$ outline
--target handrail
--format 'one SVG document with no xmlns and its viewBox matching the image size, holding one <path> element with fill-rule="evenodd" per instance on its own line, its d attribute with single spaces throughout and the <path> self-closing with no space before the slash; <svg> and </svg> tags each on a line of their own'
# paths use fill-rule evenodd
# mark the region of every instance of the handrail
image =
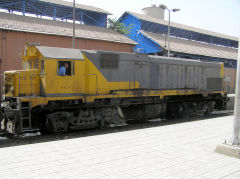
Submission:
<svg viewBox="0 0 240 179">
<path fill-rule="evenodd" d="M 96 94 L 98 94 L 98 83 L 97 74 L 85 74 L 87 75 L 91 76 L 90 75 L 96 76 Z"/>
<path fill-rule="evenodd" d="M 18 72 L 14 72 L 17 74 L 19 74 L 19 84 L 18 95 L 19 97 L 20 91 L 20 83 L 21 79 L 20 81 L 20 74 L 22 73 Z"/>
<path fill-rule="evenodd" d="M 36 74 L 31 74 L 30 76 L 31 84 L 30 82 L 31 91 L 30 95 L 32 96 L 33 95 L 32 90 L 32 77 L 35 75 L 39 75 L 39 76 L 43 75 L 43 76 L 47 74 L 39 73 L 34 73 Z"/>
</svg>

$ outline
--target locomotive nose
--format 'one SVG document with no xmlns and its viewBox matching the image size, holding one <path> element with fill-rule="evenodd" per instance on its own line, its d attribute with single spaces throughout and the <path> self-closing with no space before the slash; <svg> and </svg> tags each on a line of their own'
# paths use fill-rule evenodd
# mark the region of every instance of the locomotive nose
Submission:
<svg viewBox="0 0 240 179">
<path fill-rule="evenodd" d="M 14 79 L 15 73 L 5 73 L 4 76 L 4 85 L 5 83 L 4 88 L 5 97 L 6 96 L 14 96 Z"/>
</svg>

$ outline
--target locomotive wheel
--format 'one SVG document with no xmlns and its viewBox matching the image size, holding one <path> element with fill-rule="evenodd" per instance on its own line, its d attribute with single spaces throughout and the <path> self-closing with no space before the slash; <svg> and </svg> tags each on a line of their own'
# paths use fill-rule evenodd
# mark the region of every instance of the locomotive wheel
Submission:
<svg viewBox="0 0 240 179">
<path fill-rule="evenodd" d="M 190 107 L 188 104 L 188 103 L 185 102 L 179 105 L 178 117 L 179 116 L 181 118 L 189 118 L 191 116 L 191 112 Z"/>
<path fill-rule="evenodd" d="M 209 110 L 207 109 L 206 109 L 203 114 L 206 116 L 210 114 Z"/>
<path fill-rule="evenodd" d="M 213 110 L 213 102 L 208 102 L 204 104 L 203 111 L 204 116 L 205 115 L 209 115 Z"/>
<path fill-rule="evenodd" d="M 187 118 L 191 116 L 191 109 L 188 103 L 184 102 L 179 103 L 175 103 L 171 102 L 173 103 L 169 103 L 167 107 L 168 108 L 167 111 L 167 118 L 171 119 L 172 118 Z"/>
<path fill-rule="evenodd" d="M 50 134 L 54 133 L 53 130 L 54 130 L 53 127 L 52 122 L 48 119 L 46 119 L 46 130 L 48 134 Z"/>
<path fill-rule="evenodd" d="M 40 124 L 39 129 L 41 134 L 44 135 L 49 135 L 50 134 L 48 130 L 47 129 L 46 125 L 46 121 L 44 118 L 44 120 L 40 122 Z"/>
<path fill-rule="evenodd" d="M 40 121 L 39 127 L 41 134 L 46 135 L 60 133 L 64 133 L 68 131 L 68 123 L 66 119 L 64 118 L 60 118 L 62 117 L 59 112 L 58 114 L 56 111 L 56 113 L 48 114 L 44 116 L 42 116 Z"/>
<path fill-rule="evenodd" d="M 48 132 L 48 133 L 53 134 L 60 133 L 64 133 L 68 131 L 68 122 L 64 120 L 58 119 L 47 119 L 46 122 L 46 128 Z"/>
</svg>

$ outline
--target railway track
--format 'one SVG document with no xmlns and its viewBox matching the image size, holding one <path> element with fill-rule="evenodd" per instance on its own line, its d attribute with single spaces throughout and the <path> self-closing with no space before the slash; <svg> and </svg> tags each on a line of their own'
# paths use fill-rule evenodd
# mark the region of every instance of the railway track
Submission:
<svg viewBox="0 0 240 179">
<path fill-rule="evenodd" d="M 14 146 L 29 144 L 45 142 L 61 140 L 68 139 L 98 135 L 106 134 L 110 133 L 121 132 L 132 130 L 142 129 L 152 127 L 156 127 L 174 124 L 186 122 L 189 122 L 201 120 L 205 120 L 218 117 L 228 116 L 233 114 L 233 110 L 225 110 L 227 111 L 222 111 L 214 112 L 211 114 L 207 116 L 201 115 L 195 115 L 189 118 L 169 119 L 168 120 L 159 118 L 146 121 L 131 121 L 129 125 L 111 127 L 96 128 L 77 131 L 72 131 L 68 133 L 52 135 L 43 135 L 38 131 L 30 131 L 19 136 L 12 136 L 7 134 L 2 131 L 0 131 L 0 148 Z"/>
</svg>

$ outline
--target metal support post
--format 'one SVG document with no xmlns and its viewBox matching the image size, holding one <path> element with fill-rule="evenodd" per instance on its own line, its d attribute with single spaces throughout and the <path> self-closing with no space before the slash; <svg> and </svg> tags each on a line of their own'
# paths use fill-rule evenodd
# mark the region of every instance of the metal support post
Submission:
<svg viewBox="0 0 240 179">
<path fill-rule="evenodd" d="M 170 10 L 167 11 L 169 11 L 169 15 L 168 28 L 168 57 L 170 57 Z"/>
<path fill-rule="evenodd" d="M 81 23 L 83 23 L 84 22 L 83 17 L 83 12 L 81 12 L 80 15 Z"/>
<path fill-rule="evenodd" d="M 26 4 L 25 0 L 23 0 L 22 3 L 22 13 L 24 17 L 25 15 L 26 7 L 24 6 L 26 6 L 25 2 Z"/>
<path fill-rule="evenodd" d="M 235 145 L 239 145 L 240 143 L 240 48 L 240 41 L 239 42 L 238 48 L 238 52 L 237 69 L 236 86 L 235 93 L 235 97 L 234 114 L 233 129 L 233 133 L 232 144 Z M 238 39 L 240 40 L 240 38 Z"/>
<path fill-rule="evenodd" d="M 75 48 L 75 0 L 73 0 L 73 31 L 72 44 L 72 48 Z"/>
<path fill-rule="evenodd" d="M 53 20 L 56 20 L 56 5 L 54 8 Z"/>
<path fill-rule="evenodd" d="M 159 6 L 159 7 L 164 10 L 167 10 L 169 14 L 168 25 L 168 57 L 170 57 L 170 15 L 171 11 L 174 12 L 180 11 L 180 9 L 175 9 L 177 8 L 171 9 L 167 8 L 167 6 L 162 4 Z"/>
</svg>

